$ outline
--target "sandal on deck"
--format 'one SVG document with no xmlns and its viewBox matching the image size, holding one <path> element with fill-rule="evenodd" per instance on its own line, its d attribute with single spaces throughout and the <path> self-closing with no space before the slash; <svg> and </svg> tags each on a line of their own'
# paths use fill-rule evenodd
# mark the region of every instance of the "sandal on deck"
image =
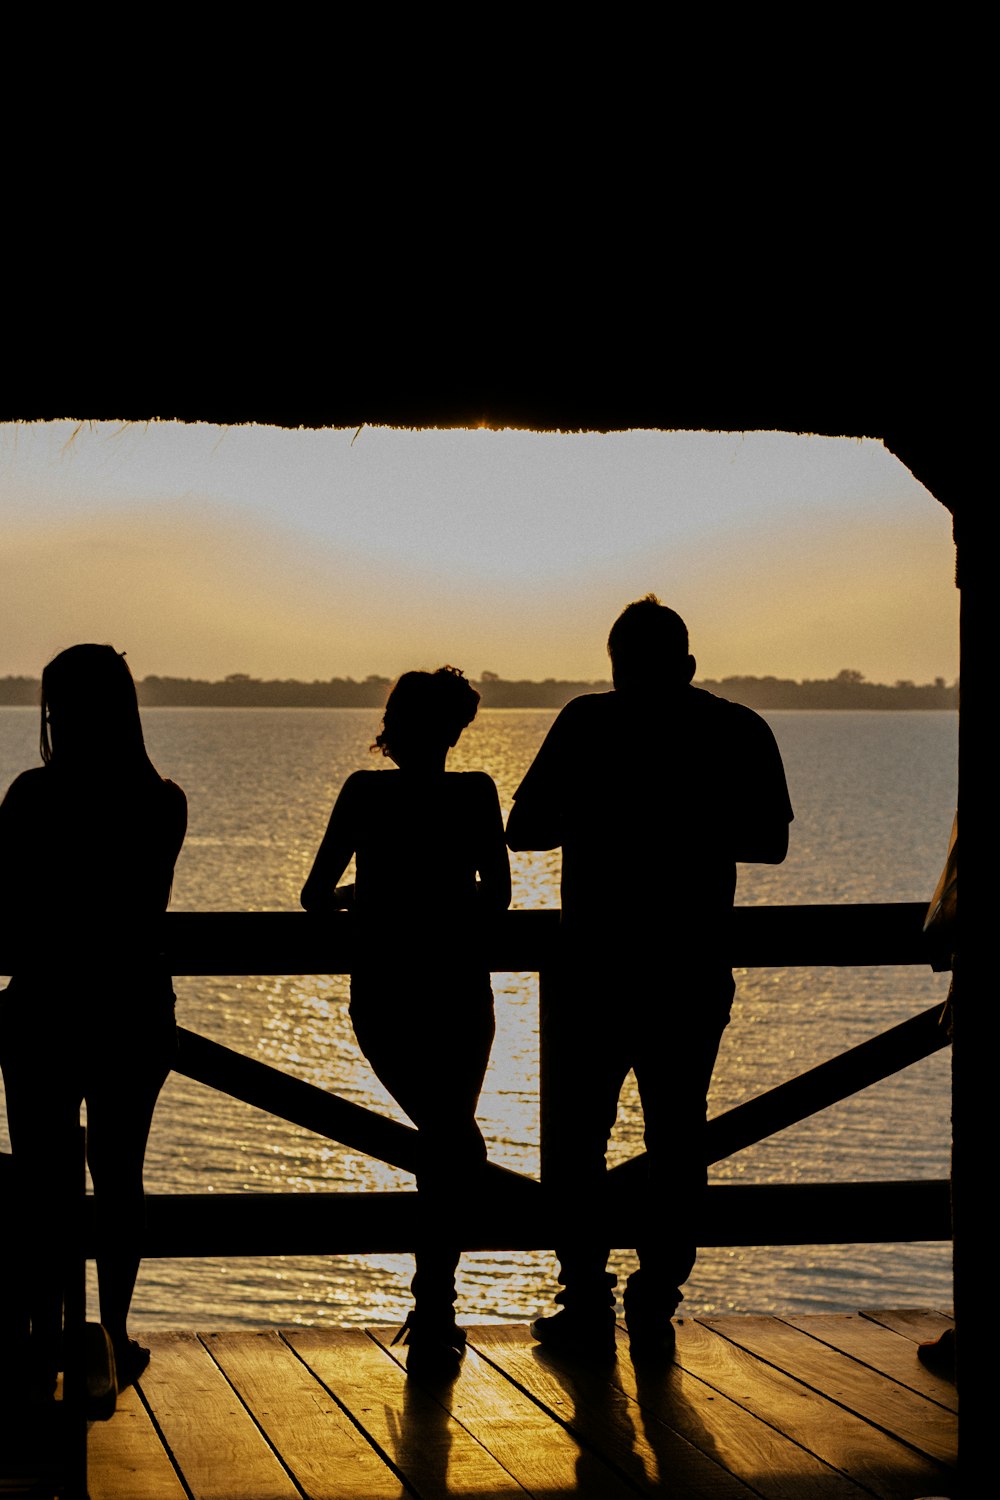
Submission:
<svg viewBox="0 0 1000 1500">
<path fill-rule="evenodd" d="M 392 1342 L 393 1346 L 401 1342 L 407 1345 L 406 1367 L 408 1375 L 432 1379 L 451 1380 L 459 1373 L 467 1339 L 464 1332 L 455 1322 L 450 1307 L 446 1316 L 431 1316 L 412 1310 Z"/>
</svg>

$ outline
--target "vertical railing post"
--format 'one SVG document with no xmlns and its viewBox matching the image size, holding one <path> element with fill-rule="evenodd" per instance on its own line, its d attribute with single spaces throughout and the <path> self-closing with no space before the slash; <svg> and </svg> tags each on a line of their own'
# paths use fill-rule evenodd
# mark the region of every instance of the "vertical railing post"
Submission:
<svg viewBox="0 0 1000 1500">
<path fill-rule="evenodd" d="M 958 809 L 961 874 L 953 1000 L 952 1188 L 957 1371 L 960 1408 L 959 1461 L 972 1493 L 976 1476 L 992 1459 L 995 1423 L 989 1385 L 980 1374 L 992 1358 L 992 1339 L 981 1309 L 995 1270 L 993 1211 L 984 1166 L 995 1129 L 995 1049 L 991 1043 L 992 997 L 996 982 L 996 857 L 1000 826 L 994 714 L 995 684 L 996 550 L 989 524 L 989 507 L 972 493 L 963 495 L 955 523 L 960 610 L 960 685 Z"/>
<path fill-rule="evenodd" d="M 551 1179 L 553 1130 L 555 1125 L 554 1113 L 555 1087 L 552 1037 L 554 1012 L 560 1001 L 564 978 L 560 965 L 551 959 L 538 971 L 539 991 L 539 1104 L 540 1126 L 540 1177 L 543 1185 L 550 1185 Z"/>
</svg>

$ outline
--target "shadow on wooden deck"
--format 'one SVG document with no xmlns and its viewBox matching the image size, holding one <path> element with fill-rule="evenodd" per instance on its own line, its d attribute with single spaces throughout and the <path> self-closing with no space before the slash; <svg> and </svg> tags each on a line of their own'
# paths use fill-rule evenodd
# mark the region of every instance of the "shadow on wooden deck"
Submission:
<svg viewBox="0 0 1000 1500">
<path fill-rule="evenodd" d="M 603 1500 L 639 1494 L 678 1497 L 772 1497 L 777 1500 L 839 1500 L 868 1495 L 902 1500 L 954 1494 L 957 1432 L 955 1386 L 923 1369 L 915 1344 L 951 1323 L 946 1314 L 903 1310 L 787 1318 L 739 1316 L 677 1320 L 677 1361 L 665 1369 L 634 1367 L 623 1330 L 616 1364 L 599 1369 L 553 1358 L 539 1349 L 523 1326 L 474 1327 L 460 1377 L 449 1385 L 429 1385 L 406 1379 L 401 1350 L 388 1347 L 396 1329 L 340 1330 L 312 1328 L 220 1333 L 164 1332 L 148 1336 L 154 1356 L 138 1390 L 126 1392 L 112 1421 L 90 1431 L 90 1500 L 347 1500 L 532 1496 L 545 1500 L 574 1496 Z"/>
</svg>

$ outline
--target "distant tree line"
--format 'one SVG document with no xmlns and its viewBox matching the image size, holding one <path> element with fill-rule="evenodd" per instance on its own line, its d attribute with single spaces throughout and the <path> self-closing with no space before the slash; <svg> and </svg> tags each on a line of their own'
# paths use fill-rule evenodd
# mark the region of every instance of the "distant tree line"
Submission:
<svg viewBox="0 0 1000 1500">
<path fill-rule="evenodd" d="M 861 672 L 844 668 L 835 678 L 797 681 L 772 677 L 734 676 L 716 680 L 706 679 L 698 684 L 711 692 L 756 709 L 955 709 L 958 703 L 958 684 L 948 685 L 942 677 L 922 686 L 903 679 L 891 685 L 867 682 Z M 325 681 L 263 680 L 238 672 L 218 681 L 184 678 L 148 676 L 137 683 L 139 699 L 144 706 L 211 707 L 353 707 L 379 709 L 384 705 L 392 679 L 374 674 L 359 682 L 349 677 Z M 580 694 L 608 691 L 611 683 L 546 679 L 542 681 L 505 679 L 485 670 L 476 684 L 484 708 L 558 708 Z M 29 677 L 11 676 L 0 678 L 0 705 L 38 705 L 40 681 Z"/>
<path fill-rule="evenodd" d="M 481 696 L 481 706 L 485 708 L 516 708 L 531 707 L 560 708 L 573 698 L 584 694 L 608 691 L 612 684 L 608 681 L 572 681 L 549 678 L 539 681 L 525 680 L 507 680 L 490 671 L 484 671 L 475 685 Z"/>
<path fill-rule="evenodd" d="M 860 671 L 843 668 L 835 678 L 797 681 L 772 677 L 727 677 L 719 681 L 705 680 L 698 684 L 716 694 L 756 709 L 881 709 L 894 710 L 917 709 L 956 709 L 958 705 L 958 684 L 947 685 L 944 678 L 938 677 L 933 683 L 919 685 L 909 680 L 898 680 L 892 685 L 868 682 Z"/>
<path fill-rule="evenodd" d="M 39 703 L 40 680 L 18 676 L 8 676 L 0 680 L 0 706 L 33 705 L 37 707 Z"/>
<path fill-rule="evenodd" d="M 144 706 L 280 707 L 344 707 L 381 708 L 385 702 L 392 679 L 372 674 L 359 683 L 351 678 L 333 678 L 327 681 L 302 682 L 292 679 L 264 680 L 242 673 L 234 673 L 218 682 L 190 679 L 150 676 L 136 683 L 140 702 Z"/>
</svg>

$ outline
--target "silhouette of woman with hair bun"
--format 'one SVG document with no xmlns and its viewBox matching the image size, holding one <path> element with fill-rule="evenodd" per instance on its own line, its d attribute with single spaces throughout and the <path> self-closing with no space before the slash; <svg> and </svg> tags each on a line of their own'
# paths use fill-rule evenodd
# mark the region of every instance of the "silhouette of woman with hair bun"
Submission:
<svg viewBox="0 0 1000 1500">
<path fill-rule="evenodd" d="M 466 1337 L 454 1320 L 455 1275 L 461 1251 L 444 1225 L 461 1197 L 469 1193 L 486 1161 L 486 1148 L 475 1114 L 494 1035 L 493 998 L 481 940 L 482 917 L 506 910 L 510 900 L 510 873 L 496 786 L 484 772 L 451 773 L 445 769 L 447 755 L 477 711 L 479 695 L 456 668 L 443 667 L 434 672 L 407 672 L 389 694 L 381 731 L 372 747 L 396 763 L 396 772 L 360 771 L 347 778 L 300 898 L 307 911 L 331 911 L 344 903 L 336 888 L 353 855 L 357 857 L 354 899 L 357 957 L 351 980 L 351 1015 L 359 1045 L 378 1077 L 418 1127 L 421 1151 L 417 1174 L 420 1225 L 412 1286 L 414 1305 L 400 1334 L 408 1342 L 408 1373 L 449 1378 L 458 1369 Z"/>
<path fill-rule="evenodd" d="M 148 1362 L 149 1352 L 127 1336 L 126 1321 L 138 1270 L 144 1213 L 142 1172 L 146 1142 L 156 1100 L 176 1050 L 172 981 L 162 967 L 160 926 L 187 823 L 186 797 L 180 788 L 158 774 L 145 749 L 134 682 L 123 655 L 108 645 L 80 644 L 61 652 L 44 669 L 41 688 L 41 766 L 18 775 L 0 806 L 0 910 L 12 933 L 13 976 L 0 1001 L 0 1053 L 15 1166 L 27 1217 L 28 1281 L 33 1379 L 43 1395 L 53 1390 L 59 1362 L 61 1294 L 59 1259 L 61 1204 L 72 1183 L 68 1145 L 83 1099 L 87 1107 L 87 1151 L 95 1195 L 100 1316 L 113 1344 L 119 1389 L 131 1384 Z"/>
</svg>

